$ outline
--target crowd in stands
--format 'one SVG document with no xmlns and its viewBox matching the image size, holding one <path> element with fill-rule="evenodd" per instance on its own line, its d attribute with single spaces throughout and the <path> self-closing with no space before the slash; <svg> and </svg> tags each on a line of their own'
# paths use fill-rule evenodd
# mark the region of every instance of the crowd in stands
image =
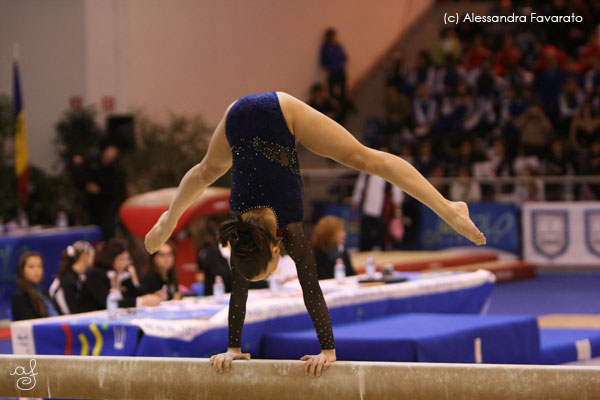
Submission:
<svg viewBox="0 0 600 400">
<path fill-rule="evenodd" d="M 530 15 L 531 11 L 545 15 L 583 15 L 583 23 L 463 23 L 442 29 L 441 36 L 431 52 L 422 50 L 413 66 L 408 64 L 401 48 L 394 52 L 389 59 L 386 76 L 385 119 L 370 118 L 367 139 L 371 144 L 383 141 L 395 152 L 407 158 L 426 176 L 450 176 L 471 177 L 558 175 L 596 175 L 600 173 L 600 33 L 596 24 L 600 9 L 599 3 L 590 1 L 514 2 L 503 0 L 489 10 L 489 15 Z M 452 200 L 465 199 L 469 201 L 495 200 L 565 200 L 564 186 L 556 184 L 541 187 L 539 182 L 520 186 L 506 185 L 499 187 L 457 181 L 443 190 Z M 576 199 L 600 199 L 600 185 L 578 185 Z"/>
<path fill-rule="evenodd" d="M 367 117 L 364 141 L 367 145 L 378 148 L 384 146 L 409 161 L 426 177 L 461 177 L 490 178 L 500 176 L 515 177 L 579 175 L 600 175 L 600 31 L 596 22 L 600 16 L 600 5 L 593 1 L 519 1 L 501 0 L 490 9 L 487 15 L 530 15 L 532 11 L 540 15 L 582 15 L 582 23 L 462 23 L 442 28 L 439 40 L 430 51 L 422 50 L 413 64 L 408 62 L 401 47 L 393 51 L 387 61 L 383 119 L 375 112 Z M 563 200 L 567 197 L 562 184 L 546 184 L 531 179 L 529 183 L 494 185 L 458 180 L 450 185 L 438 186 L 444 195 L 454 200 L 489 201 Z M 309 104 L 342 123 L 336 108 L 335 96 L 328 96 L 324 86 L 319 83 L 312 86 Z M 600 199 L 600 184 L 582 184 L 575 187 L 575 199 L 584 200 Z"/>
</svg>

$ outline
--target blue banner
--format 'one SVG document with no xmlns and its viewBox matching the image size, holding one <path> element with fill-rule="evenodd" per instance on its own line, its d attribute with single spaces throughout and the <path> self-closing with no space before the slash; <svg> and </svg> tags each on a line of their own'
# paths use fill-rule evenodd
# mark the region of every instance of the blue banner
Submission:
<svg viewBox="0 0 600 400">
<path fill-rule="evenodd" d="M 520 234 L 519 211 L 515 205 L 502 203 L 478 203 L 469 205 L 470 217 L 481 231 L 485 234 L 487 241 L 487 246 L 517 254 L 520 254 Z M 421 218 L 419 230 L 419 239 L 422 250 L 437 250 L 460 246 L 476 245 L 459 234 L 427 207 L 422 205 L 420 211 Z"/>
</svg>

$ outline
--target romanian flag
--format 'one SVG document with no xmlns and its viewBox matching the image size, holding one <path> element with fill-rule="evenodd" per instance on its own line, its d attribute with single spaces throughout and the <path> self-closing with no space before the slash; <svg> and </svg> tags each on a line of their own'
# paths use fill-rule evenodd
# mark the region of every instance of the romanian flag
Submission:
<svg viewBox="0 0 600 400">
<path fill-rule="evenodd" d="M 15 171 L 17 178 L 17 192 L 21 200 L 22 207 L 25 207 L 28 201 L 29 176 L 28 153 L 26 135 L 25 119 L 21 91 L 17 59 L 15 57 L 14 64 L 13 88 L 15 120 L 14 143 L 14 157 Z"/>
</svg>

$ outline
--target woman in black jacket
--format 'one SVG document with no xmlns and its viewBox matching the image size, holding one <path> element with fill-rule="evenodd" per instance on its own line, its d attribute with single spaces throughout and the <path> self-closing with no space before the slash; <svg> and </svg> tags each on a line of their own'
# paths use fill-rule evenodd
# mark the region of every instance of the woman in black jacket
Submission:
<svg viewBox="0 0 600 400">
<path fill-rule="evenodd" d="M 168 300 L 179 300 L 181 296 L 178 290 L 178 278 L 177 269 L 175 263 L 175 245 L 170 241 L 168 241 L 160 247 L 158 251 L 150 255 L 148 271 L 142 278 L 141 283 L 146 293 L 155 293 L 165 288 Z"/>
<path fill-rule="evenodd" d="M 344 247 L 346 237 L 346 233 L 343 220 L 334 216 L 325 216 L 318 221 L 313 231 L 312 242 L 317 270 L 319 280 L 334 278 L 334 267 L 337 259 L 341 258 L 345 266 L 346 276 L 356 275 L 349 256 Z"/>
<path fill-rule="evenodd" d="M 49 289 L 50 295 L 59 307 L 62 315 L 86 312 L 94 309 L 93 305 L 85 302 L 83 296 L 83 288 L 86 278 L 85 272 L 94 265 L 95 248 L 88 241 L 78 241 L 67 247 L 63 252 L 60 267 L 57 277 L 53 281 Z"/>
<path fill-rule="evenodd" d="M 47 290 L 41 286 L 44 273 L 42 256 L 37 252 L 26 252 L 19 258 L 17 269 L 17 289 L 13 295 L 11 300 L 11 308 L 13 320 L 21 320 L 39 318 L 60 315 L 57 306 L 50 297 Z"/>
<path fill-rule="evenodd" d="M 118 303 L 119 307 L 154 306 L 159 304 L 161 300 L 159 296 L 152 294 L 145 294 L 139 281 L 135 267 L 131 262 L 131 258 L 125 241 L 117 238 L 112 238 L 100 246 L 96 258 L 94 267 L 87 272 L 87 277 L 84 287 L 84 301 L 89 302 L 94 310 L 106 309 L 106 303 L 111 287 L 118 288 L 121 293 L 121 299 Z"/>
</svg>

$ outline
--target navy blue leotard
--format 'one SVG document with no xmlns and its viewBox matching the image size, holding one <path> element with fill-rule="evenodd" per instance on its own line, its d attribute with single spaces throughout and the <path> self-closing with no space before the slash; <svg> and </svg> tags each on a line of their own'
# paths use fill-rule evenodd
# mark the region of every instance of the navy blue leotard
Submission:
<svg viewBox="0 0 600 400">
<path fill-rule="evenodd" d="M 287 251 L 295 262 L 303 294 L 305 304 L 313 322 L 322 349 L 331 349 L 335 348 L 329 313 L 318 280 L 316 266 L 310 244 L 305 238 L 303 228 L 304 204 L 303 189 L 294 137 L 288 128 L 276 91 L 260 94 L 250 94 L 238 99 L 228 112 L 225 125 L 226 136 L 232 151 L 232 185 L 230 199 L 230 211 L 237 213 L 242 213 L 255 208 L 271 208 L 276 215 L 278 228 L 283 235 L 283 242 Z M 248 283 L 232 265 L 233 285 L 229 308 L 229 347 L 241 347 L 241 336 L 245 313 L 248 290 Z"/>
</svg>

